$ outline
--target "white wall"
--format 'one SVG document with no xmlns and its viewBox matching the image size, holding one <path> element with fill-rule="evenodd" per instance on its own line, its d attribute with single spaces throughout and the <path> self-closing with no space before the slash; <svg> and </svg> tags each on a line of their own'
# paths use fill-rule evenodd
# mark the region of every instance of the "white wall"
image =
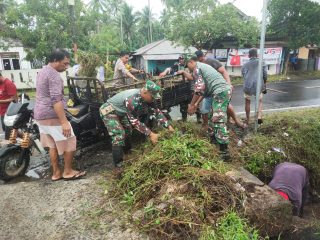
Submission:
<svg viewBox="0 0 320 240">
<path fill-rule="evenodd" d="M 229 66 L 225 67 L 229 74 L 229 75 L 234 76 L 241 76 L 241 67 L 234 67 Z M 280 70 L 280 66 L 278 65 L 268 65 L 268 70 L 267 68 L 268 74 L 269 75 L 274 75 L 278 74 Z"/>
<path fill-rule="evenodd" d="M 14 82 L 18 90 L 19 89 L 26 89 L 35 88 L 36 86 L 36 79 L 38 72 L 42 69 L 30 69 L 28 70 L 6 70 L 2 71 L 2 75 L 7 78 L 8 78 Z M 62 72 L 64 73 L 61 73 L 61 77 L 63 78 L 65 86 L 67 86 L 66 76 L 66 72 Z M 74 69 L 70 68 L 67 71 L 70 76 L 73 76 L 73 70 Z"/>
<path fill-rule="evenodd" d="M 25 52 L 23 47 L 9 47 L 9 48 L 5 50 L 1 49 L 0 48 L 0 52 L 17 52 L 19 53 L 20 61 L 20 66 L 21 70 L 27 69 L 31 69 L 31 64 L 30 62 L 25 60 L 27 53 Z M 0 70 L 3 70 L 3 66 L 2 59 L 0 56 Z"/>
</svg>

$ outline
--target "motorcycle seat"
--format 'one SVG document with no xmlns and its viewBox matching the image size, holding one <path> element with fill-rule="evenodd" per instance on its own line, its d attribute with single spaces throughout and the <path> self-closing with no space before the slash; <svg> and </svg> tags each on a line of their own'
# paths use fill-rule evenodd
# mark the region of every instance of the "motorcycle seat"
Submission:
<svg viewBox="0 0 320 240">
<path fill-rule="evenodd" d="M 67 111 L 74 117 L 78 118 L 85 115 L 87 112 L 88 114 L 89 107 L 88 105 L 80 104 L 82 105 L 78 105 L 70 108 L 67 108 Z"/>
</svg>

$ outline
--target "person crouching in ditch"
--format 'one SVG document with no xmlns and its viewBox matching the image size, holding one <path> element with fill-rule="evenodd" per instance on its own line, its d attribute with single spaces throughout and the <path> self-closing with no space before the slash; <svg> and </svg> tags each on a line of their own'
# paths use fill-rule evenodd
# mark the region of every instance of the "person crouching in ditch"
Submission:
<svg viewBox="0 0 320 240">
<path fill-rule="evenodd" d="M 160 93 L 161 88 L 152 81 L 148 80 L 142 89 L 131 89 L 119 93 L 107 100 L 107 102 L 100 107 L 100 114 L 102 119 L 112 140 L 112 148 L 113 162 L 116 167 L 121 167 L 122 164 L 124 151 L 130 150 L 131 146 L 130 138 L 132 127 L 149 137 L 153 144 L 157 143 L 159 135 L 153 132 L 143 123 L 139 119 L 141 110 L 147 108 L 153 112 L 156 118 L 161 125 L 173 132 L 173 128 L 160 110 L 156 106 L 154 100 L 160 98 Z"/>
<path fill-rule="evenodd" d="M 193 99 L 189 105 L 188 110 L 188 114 L 194 114 L 200 103 L 204 97 L 212 97 L 213 100 L 212 105 L 212 116 L 209 123 L 208 132 L 212 142 L 217 142 L 220 146 L 220 152 L 221 156 L 225 161 L 230 160 L 230 157 L 228 149 L 229 137 L 229 133 L 227 129 L 227 109 L 231 99 L 231 87 L 225 80 L 221 74 L 217 72 L 214 68 L 206 64 L 199 62 L 196 56 L 189 58 L 187 64 L 189 69 L 192 74 L 195 81 L 195 87 Z"/>
<path fill-rule="evenodd" d="M 273 189 L 286 200 L 290 200 L 293 205 L 293 215 L 301 217 L 303 216 L 303 210 L 305 202 L 307 198 L 308 193 L 309 179 L 308 172 L 303 166 L 293 163 L 285 162 L 276 166 L 274 171 L 272 179 L 268 186 Z"/>
</svg>

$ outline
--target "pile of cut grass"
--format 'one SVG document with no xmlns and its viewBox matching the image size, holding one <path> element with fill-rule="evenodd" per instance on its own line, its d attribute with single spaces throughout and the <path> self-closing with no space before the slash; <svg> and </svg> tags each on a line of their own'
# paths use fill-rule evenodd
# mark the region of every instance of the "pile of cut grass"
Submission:
<svg viewBox="0 0 320 240">
<path fill-rule="evenodd" d="M 112 196 L 118 198 L 130 210 L 132 221 L 138 228 L 147 233 L 153 239 L 218 239 L 229 231 L 227 227 L 234 228 L 230 234 L 235 240 L 239 236 L 247 236 L 240 239 L 259 239 L 250 237 L 258 235 L 255 231 L 247 226 L 246 221 L 239 217 L 242 213 L 243 192 L 236 188 L 235 183 L 223 174 L 231 167 L 219 159 L 217 149 L 205 139 L 199 137 L 192 127 L 186 125 L 179 127 L 183 130 L 162 137 L 157 145 L 153 146 L 147 143 L 139 150 L 129 157 L 133 160 L 128 161 L 123 171 L 118 177 L 111 192 Z M 242 224 L 234 225 L 229 217 L 233 217 Z"/>
</svg>

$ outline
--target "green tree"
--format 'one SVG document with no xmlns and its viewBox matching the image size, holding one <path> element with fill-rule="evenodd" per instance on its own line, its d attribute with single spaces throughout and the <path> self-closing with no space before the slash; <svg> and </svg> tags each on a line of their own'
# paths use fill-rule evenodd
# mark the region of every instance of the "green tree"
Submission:
<svg viewBox="0 0 320 240">
<path fill-rule="evenodd" d="M 319 19 L 320 15 L 320 7 L 319 3 L 308 1 L 282 0 L 272 0 L 269 5 L 268 9 L 270 14 L 270 22 L 269 29 L 270 33 L 275 35 L 287 41 L 289 48 L 294 49 L 310 44 L 320 44 L 320 26 L 317 20 Z"/>
<path fill-rule="evenodd" d="M 140 33 L 144 34 L 144 36 L 147 36 L 148 42 L 149 44 L 151 41 L 150 36 L 150 32 L 149 21 L 151 21 L 151 27 L 155 21 L 155 18 L 154 18 L 152 13 L 150 13 L 149 9 L 147 6 L 143 8 L 142 11 L 137 13 L 138 19 L 138 26 Z M 151 15 L 150 20 L 149 19 L 149 14 Z"/>
<path fill-rule="evenodd" d="M 309 1 L 281 0 L 272 0 L 268 6 L 270 22 L 268 28 L 269 35 L 275 36 L 287 42 L 288 46 L 286 53 L 286 61 L 284 70 L 284 74 L 287 74 L 288 70 L 289 60 L 290 55 L 289 52 L 291 49 L 294 50 L 307 45 L 311 44 L 320 45 L 320 26 L 317 20 L 320 16 L 320 5 L 317 3 Z"/>
<path fill-rule="evenodd" d="M 168 7 L 170 31 L 168 35 L 169 39 L 180 43 L 186 46 L 193 46 L 199 49 L 211 49 L 220 45 L 223 40 L 230 38 L 236 42 L 238 46 L 242 46 L 248 44 L 256 43 L 259 31 L 257 19 L 251 18 L 244 18 L 232 4 L 219 5 L 214 1 L 209 1 L 205 0 L 199 1 L 195 5 L 193 0 L 185 0 L 182 8 L 181 5 Z"/>
<path fill-rule="evenodd" d="M 76 28 L 76 42 L 80 48 L 85 50 L 89 45 L 88 35 L 93 31 L 95 26 L 87 17 L 85 8 L 82 1 L 75 1 L 75 22 L 71 22 L 71 18 L 69 14 L 69 7 L 67 1 L 45 0 L 25 0 L 21 3 L 8 8 L 4 19 L 6 27 L 6 29 L 1 36 L 20 40 L 28 53 L 27 60 L 42 59 L 55 47 L 68 48 L 72 48 L 72 28 Z"/>
<path fill-rule="evenodd" d="M 88 5 L 89 9 L 90 9 L 95 12 L 98 13 L 105 13 L 108 8 L 108 1 L 106 0 L 91 0 Z"/>
<path fill-rule="evenodd" d="M 137 14 L 133 12 L 133 7 L 130 6 L 126 3 L 125 2 L 122 6 L 121 10 L 122 20 L 122 26 L 124 38 L 125 45 L 126 44 L 130 50 L 132 50 L 133 44 L 133 37 L 136 29 L 136 25 L 138 21 Z M 118 21 L 118 26 L 120 30 L 121 25 L 120 27 L 121 21 L 119 16 L 117 23 Z"/>
<path fill-rule="evenodd" d="M 113 53 L 111 54 L 119 53 L 119 52 L 126 47 L 121 45 L 121 41 L 117 30 L 116 27 L 106 26 L 104 26 L 99 33 L 95 34 L 90 37 L 90 50 L 100 55 L 101 59 L 105 62 L 108 54 Z"/>
</svg>

